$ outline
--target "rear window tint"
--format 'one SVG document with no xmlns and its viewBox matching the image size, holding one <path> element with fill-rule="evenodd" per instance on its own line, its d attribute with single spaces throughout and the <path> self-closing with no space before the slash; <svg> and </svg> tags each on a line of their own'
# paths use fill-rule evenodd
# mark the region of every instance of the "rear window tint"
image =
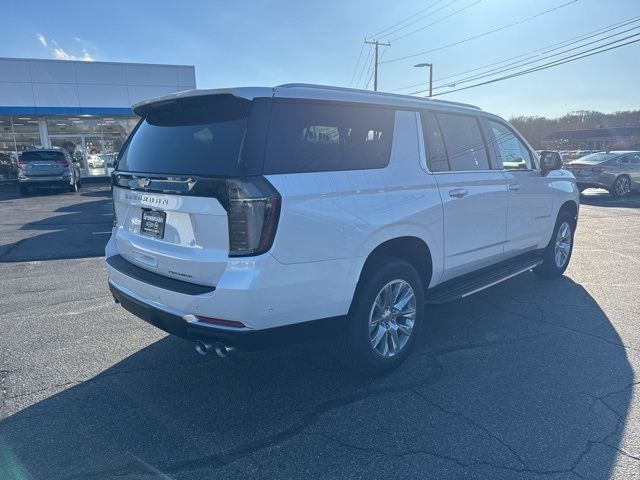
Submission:
<svg viewBox="0 0 640 480">
<path fill-rule="evenodd" d="M 489 170 L 489 164 L 485 144 L 476 118 L 469 116 L 450 114 L 436 114 L 444 137 L 450 165 L 452 171 Z"/>
<path fill-rule="evenodd" d="M 295 173 L 383 168 L 389 163 L 393 134 L 395 115 L 394 110 L 359 106 L 288 102 L 276 102 L 273 106 L 269 130 L 264 168 L 264 174 Z"/>
<path fill-rule="evenodd" d="M 433 172 L 445 171 L 449 171 L 449 165 L 447 157 L 442 134 L 434 114 L 426 112 L 422 112 L 422 121 L 424 136 L 428 158 L 429 170 Z"/>
<path fill-rule="evenodd" d="M 210 97 L 189 97 L 159 107 L 148 112 L 139 124 L 125 148 L 118 162 L 118 170 L 131 172 L 190 175 L 236 175 L 242 173 L 240 154 L 246 127 L 246 122 L 251 102 L 228 95 L 217 95 Z"/>
<path fill-rule="evenodd" d="M 28 151 L 21 154 L 21 160 L 26 162 L 41 161 L 64 161 L 66 157 L 63 152 L 49 151 Z"/>
</svg>

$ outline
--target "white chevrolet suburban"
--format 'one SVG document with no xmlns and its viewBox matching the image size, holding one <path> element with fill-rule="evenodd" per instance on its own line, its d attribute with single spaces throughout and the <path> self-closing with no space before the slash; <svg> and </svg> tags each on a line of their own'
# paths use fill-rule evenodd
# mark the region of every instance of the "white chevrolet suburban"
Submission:
<svg viewBox="0 0 640 480">
<path fill-rule="evenodd" d="M 340 357 L 358 371 L 375 375 L 391 370 L 406 358 L 418 332 L 429 317 L 425 305 L 457 300 L 531 269 L 542 277 L 560 277 L 570 262 L 580 200 L 574 177 L 551 157 L 539 159 L 527 142 L 504 120 L 470 105 L 340 88 L 292 84 L 271 88 L 242 88 L 183 92 L 139 103 L 133 109 L 142 118 L 122 149 L 112 176 L 114 227 L 105 252 L 110 288 L 115 300 L 138 317 L 166 331 L 195 342 L 198 353 L 224 356 L 233 348 L 254 349 L 308 339 L 333 338 Z"/>
</svg>

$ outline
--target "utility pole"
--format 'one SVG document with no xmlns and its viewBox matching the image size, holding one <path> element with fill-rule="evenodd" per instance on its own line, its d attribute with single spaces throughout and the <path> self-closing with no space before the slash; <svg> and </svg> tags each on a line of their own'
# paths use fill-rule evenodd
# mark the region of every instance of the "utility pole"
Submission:
<svg viewBox="0 0 640 480">
<path fill-rule="evenodd" d="M 433 73 L 433 64 L 431 63 L 420 63 L 413 66 L 418 68 L 425 67 L 429 67 L 429 93 L 428 97 L 431 98 L 432 96 Z"/>
<path fill-rule="evenodd" d="M 378 49 L 379 45 L 390 46 L 389 42 L 382 43 L 377 40 L 371 41 L 365 40 L 365 43 L 375 45 L 374 72 L 374 91 L 377 91 L 378 79 L 378 67 L 379 63 L 378 56 Z"/>
</svg>

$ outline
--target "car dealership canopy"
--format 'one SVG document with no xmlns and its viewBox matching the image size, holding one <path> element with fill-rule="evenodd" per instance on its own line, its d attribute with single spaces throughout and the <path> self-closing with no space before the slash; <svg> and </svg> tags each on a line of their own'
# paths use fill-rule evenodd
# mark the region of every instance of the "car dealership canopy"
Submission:
<svg viewBox="0 0 640 480">
<path fill-rule="evenodd" d="M 17 156 L 26 149 L 37 147 L 66 146 L 82 164 L 83 175 L 105 175 L 115 156 L 137 120 L 130 107 L 138 101 L 196 87 L 194 66 L 29 59 L 0 58 L 0 156 L 8 161 L 0 163 L 0 176 L 11 176 Z"/>
</svg>

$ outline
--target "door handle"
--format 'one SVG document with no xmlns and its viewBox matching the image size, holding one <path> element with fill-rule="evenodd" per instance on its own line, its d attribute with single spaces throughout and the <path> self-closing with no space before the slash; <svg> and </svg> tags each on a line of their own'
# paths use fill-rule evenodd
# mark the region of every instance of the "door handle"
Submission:
<svg viewBox="0 0 640 480">
<path fill-rule="evenodd" d="M 509 184 L 508 188 L 512 191 L 519 191 L 521 187 L 520 184 L 514 183 L 516 184 Z"/>
<path fill-rule="evenodd" d="M 449 196 L 459 198 L 461 198 L 465 196 L 469 193 L 467 189 L 461 188 L 457 188 L 459 189 L 454 189 L 449 191 Z"/>
</svg>

